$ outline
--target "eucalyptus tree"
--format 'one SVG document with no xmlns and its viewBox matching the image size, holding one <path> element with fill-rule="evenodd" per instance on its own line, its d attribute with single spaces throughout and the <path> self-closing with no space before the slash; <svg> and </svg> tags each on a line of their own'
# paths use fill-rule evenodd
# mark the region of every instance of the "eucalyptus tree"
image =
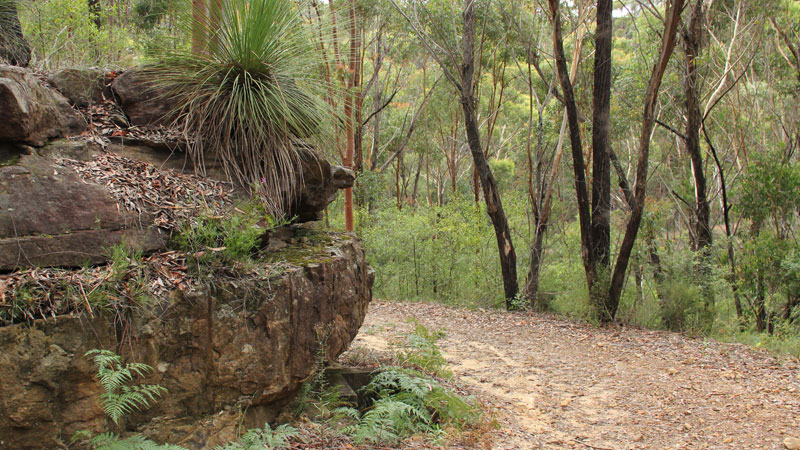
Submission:
<svg viewBox="0 0 800 450">
<path fill-rule="evenodd" d="M 595 162 L 592 168 L 600 173 L 593 173 L 594 181 L 591 216 L 582 146 L 582 141 L 574 90 L 567 71 L 563 40 L 559 0 L 548 0 L 553 26 L 553 44 L 557 71 L 567 111 L 581 238 L 582 257 L 588 286 L 603 321 L 613 320 L 617 311 L 630 257 L 639 229 L 644 211 L 651 136 L 655 122 L 655 112 L 659 91 L 667 65 L 675 46 L 678 23 L 683 9 L 683 0 L 668 1 L 664 15 L 661 46 L 652 69 L 645 96 L 641 130 L 639 138 L 636 177 L 633 193 L 631 212 L 610 279 L 601 271 L 608 271 L 610 264 L 610 254 L 606 232 L 610 217 L 610 203 L 606 196 L 610 191 L 610 167 L 605 167 L 605 162 Z M 606 77 L 610 74 L 611 64 L 610 50 L 612 13 L 610 1 L 599 0 L 597 6 L 596 50 L 594 72 L 593 116 L 593 152 L 601 152 L 593 157 L 610 160 L 607 111 L 609 106 L 610 82 Z"/>
<path fill-rule="evenodd" d="M 513 31 L 513 37 L 519 47 L 514 59 L 527 93 L 527 131 L 524 138 L 525 158 L 527 165 L 527 188 L 534 223 L 528 275 L 524 291 L 531 308 L 536 308 L 539 295 L 540 274 L 544 255 L 543 246 L 545 233 L 549 227 L 553 195 L 558 184 L 559 171 L 567 123 L 567 118 L 565 110 L 559 128 L 557 121 L 554 126 L 558 132 L 554 139 L 545 138 L 545 113 L 554 98 L 563 105 L 563 97 L 559 92 L 557 75 L 543 68 L 547 52 L 543 54 L 545 30 L 549 26 L 544 15 L 535 9 L 531 11 L 523 4 L 511 3 L 505 13 L 505 21 Z M 573 18 L 574 48 L 569 74 L 571 82 L 575 83 L 583 52 L 584 37 L 588 31 L 588 20 L 591 10 L 588 0 L 583 0 L 575 3 Z"/>
<path fill-rule="evenodd" d="M 444 76 L 458 92 L 462 110 L 467 142 L 482 189 L 486 209 L 494 228 L 498 249 L 503 281 L 506 307 L 510 309 L 512 300 L 518 295 L 516 257 L 511 232 L 501 199 L 498 186 L 487 160 L 481 135 L 477 112 L 477 103 L 475 91 L 479 81 L 475 77 L 477 67 L 481 61 L 476 61 L 476 48 L 475 44 L 476 28 L 475 20 L 476 0 L 464 0 L 460 11 L 455 9 L 455 2 L 445 6 L 444 12 L 450 16 L 449 20 L 433 22 L 434 13 L 425 4 L 414 0 L 407 3 L 408 9 L 402 7 L 392 0 L 393 5 L 402 14 L 421 43 L 440 67 Z M 479 3 L 482 8 L 490 8 L 489 1 Z M 454 20 L 460 13 L 461 21 Z"/>
</svg>

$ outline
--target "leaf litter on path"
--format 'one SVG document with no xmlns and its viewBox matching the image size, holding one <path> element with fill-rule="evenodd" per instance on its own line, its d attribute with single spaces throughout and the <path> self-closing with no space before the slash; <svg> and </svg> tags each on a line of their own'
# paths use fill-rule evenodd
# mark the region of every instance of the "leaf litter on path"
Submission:
<svg viewBox="0 0 800 450">
<path fill-rule="evenodd" d="M 741 345 L 689 338 L 676 333 L 575 323 L 544 314 L 509 313 L 493 310 L 464 310 L 426 303 L 373 302 L 362 329 L 372 330 L 368 336 L 358 335 L 349 354 L 386 351 L 380 340 L 390 342 L 411 329 L 406 320 L 413 316 L 429 329 L 444 329 L 447 335 L 438 343 L 459 382 L 491 408 L 501 427 L 492 438 L 494 449 L 784 449 L 786 440 L 800 436 L 800 364 L 794 358 L 777 358 L 769 353 Z"/>
</svg>

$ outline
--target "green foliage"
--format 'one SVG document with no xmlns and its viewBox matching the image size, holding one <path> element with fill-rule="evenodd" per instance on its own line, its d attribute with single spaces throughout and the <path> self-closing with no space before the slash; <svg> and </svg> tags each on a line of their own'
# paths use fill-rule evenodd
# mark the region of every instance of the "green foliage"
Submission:
<svg viewBox="0 0 800 450">
<path fill-rule="evenodd" d="M 671 279 L 660 286 L 664 301 L 661 307 L 661 315 L 664 327 L 669 330 L 676 331 L 708 332 L 713 322 L 713 313 L 703 305 L 701 288 L 695 284 L 688 283 L 684 280 L 676 279 Z"/>
<path fill-rule="evenodd" d="M 93 450 L 187 450 L 183 447 L 169 444 L 158 444 L 140 435 L 136 435 L 125 438 L 122 438 L 115 433 L 107 432 L 92 437 L 83 433 L 79 433 L 72 438 L 73 442 L 79 442 L 85 437 L 87 441 L 86 446 Z"/>
<path fill-rule="evenodd" d="M 183 18 L 188 34 L 195 33 L 204 48 L 191 52 L 187 50 L 169 51 L 147 70 L 167 96 L 178 100 L 177 123 L 190 138 L 189 151 L 195 161 L 202 162 L 212 151 L 229 176 L 261 197 L 270 213 L 279 216 L 285 213 L 299 186 L 296 180 L 302 158 L 310 156 L 301 149 L 306 145 L 303 141 L 319 131 L 320 123 L 326 119 L 326 108 L 316 93 L 325 89 L 313 63 L 317 55 L 309 39 L 304 21 L 296 4 L 289 0 L 221 0 L 221 12 L 210 12 L 198 18 L 189 16 Z"/>
<path fill-rule="evenodd" d="M 440 434 L 444 428 L 451 427 L 462 429 L 478 420 L 479 414 L 476 407 L 443 387 L 438 382 L 415 371 L 396 368 L 385 368 L 380 371 L 364 389 L 365 393 L 377 399 L 355 423 L 344 428 L 344 432 L 350 434 L 357 443 L 368 442 L 376 444 L 385 443 L 398 443 L 404 438 L 417 433 Z M 351 412 L 350 418 L 358 417 L 355 412 Z"/>
<path fill-rule="evenodd" d="M 417 320 L 413 318 L 409 320 L 414 326 L 414 331 L 407 335 L 407 350 L 403 351 L 398 354 L 398 358 L 402 365 L 408 365 L 433 374 L 442 378 L 451 378 L 453 373 L 446 369 L 447 363 L 436 343 L 439 340 L 445 336 L 444 332 L 440 330 L 433 332 L 429 330 Z"/>
<path fill-rule="evenodd" d="M 219 215 L 209 212 L 194 217 L 183 226 L 179 233 L 172 238 L 171 245 L 180 250 L 191 254 L 199 265 L 245 263 L 250 262 L 259 253 L 261 241 L 267 231 L 286 223 L 273 219 L 259 203 L 248 202 L 240 205 L 224 215 Z"/>
<path fill-rule="evenodd" d="M 503 303 L 502 281 L 493 231 L 482 204 L 476 204 L 468 198 L 459 197 L 441 206 L 397 209 L 390 203 L 382 203 L 371 211 L 363 210 L 359 213 L 361 235 L 365 242 L 370 263 L 376 270 L 375 292 L 380 298 L 428 300 L 467 306 L 497 306 Z M 512 202 L 508 202 L 507 211 L 516 215 L 515 220 L 524 220 Z"/>
<path fill-rule="evenodd" d="M 753 220 L 756 224 L 760 224 L 770 219 L 778 226 L 779 230 L 789 227 L 800 206 L 800 162 L 786 161 L 778 152 L 770 152 L 764 155 L 754 155 L 754 159 L 748 166 L 742 185 L 741 206 L 743 215 Z"/>
<path fill-rule="evenodd" d="M 513 160 L 506 158 L 502 159 L 493 159 L 489 160 L 489 166 L 493 173 L 501 191 L 504 191 L 513 185 L 515 173 L 515 164 Z"/>
<path fill-rule="evenodd" d="M 152 371 L 152 367 L 145 364 L 133 362 L 123 364 L 122 357 L 109 350 L 94 349 L 87 352 L 84 356 L 91 356 L 98 371 L 97 377 L 104 390 L 99 399 L 104 412 L 115 424 L 119 425 L 119 420 L 125 415 L 137 410 L 147 409 L 155 399 L 168 391 L 160 385 L 131 385 L 135 377 L 143 377 L 148 373 Z"/>
<path fill-rule="evenodd" d="M 290 440 L 299 435 L 299 431 L 294 427 L 284 424 L 277 427 L 273 430 L 267 422 L 264 427 L 260 429 L 250 429 L 236 442 L 229 443 L 223 446 L 215 447 L 215 450 L 263 450 L 288 448 Z"/>
<path fill-rule="evenodd" d="M 20 18 L 26 40 L 30 43 L 33 54 L 33 65 L 48 69 L 54 69 L 71 66 L 131 66 L 134 59 L 130 51 L 134 44 L 129 30 L 120 19 L 124 15 L 123 4 L 115 2 L 114 6 L 100 8 L 99 15 L 89 10 L 87 0 L 38 0 L 20 2 Z"/>
</svg>

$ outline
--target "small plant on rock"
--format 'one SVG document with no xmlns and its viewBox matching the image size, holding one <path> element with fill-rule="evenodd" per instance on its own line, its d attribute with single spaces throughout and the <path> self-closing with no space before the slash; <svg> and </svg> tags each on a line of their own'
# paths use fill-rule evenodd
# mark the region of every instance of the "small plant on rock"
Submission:
<svg viewBox="0 0 800 450">
<path fill-rule="evenodd" d="M 136 376 L 143 377 L 153 369 L 147 364 L 133 362 L 123 363 L 120 356 L 109 350 L 94 349 L 87 352 L 85 356 L 91 356 L 98 370 L 97 377 L 105 391 L 99 397 L 101 406 L 108 417 L 117 425 L 123 416 L 134 411 L 138 411 L 149 408 L 152 402 L 168 391 L 160 385 L 131 385 Z"/>
<path fill-rule="evenodd" d="M 97 378 L 105 391 L 99 397 L 101 406 L 108 417 L 119 427 L 121 419 L 127 414 L 148 408 L 168 390 L 158 385 L 131 385 L 136 377 L 143 377 L 153 369 L 147 364 L 133 362 L 123 363 L 122 358 L 111 350 L 93 349 L 85 353 L 87 357 L 91 356 L 97 368 Z M 72 438 L 73 443 L 80 442 L 92 450 L 187 450 L 182 447 L 170 444 L 160 445 L 139 435 L 134 435 L 123 439 L 117 433 L 107 432 L 95 435 L 85 429 L 76 433 Z"/>
</svg>

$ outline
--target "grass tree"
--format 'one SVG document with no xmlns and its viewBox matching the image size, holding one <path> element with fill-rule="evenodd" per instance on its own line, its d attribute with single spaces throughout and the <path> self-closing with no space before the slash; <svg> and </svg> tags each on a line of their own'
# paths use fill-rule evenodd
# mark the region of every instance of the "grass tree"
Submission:
<svg viewBox="0 0 800 450">
<path fill-rule="evenodd" d="M 302 148 L 308 140 L 319 134 L 328 111 L 318 93 L 324 90 L 324 82 L 317 76 L 316 55 L 308 35 L 305 23 L 295 2 L 288 0 L 213 0 L 210 8 L 195 8 L 185 21 L 192 36 L 202 36 L 202 45 L 195 41 L 191 50 L 170 51 L 148 69 L 165 96 L 177 99 L 176 122 L 188 138 L 190 155 L 201 170 L 206 158 L 213 157 L 221 162 L 228 176 L 261 198 L 270 213 L 277 216 L 285 214 L 302 182 L 299 178 Z"/>
</svg>

